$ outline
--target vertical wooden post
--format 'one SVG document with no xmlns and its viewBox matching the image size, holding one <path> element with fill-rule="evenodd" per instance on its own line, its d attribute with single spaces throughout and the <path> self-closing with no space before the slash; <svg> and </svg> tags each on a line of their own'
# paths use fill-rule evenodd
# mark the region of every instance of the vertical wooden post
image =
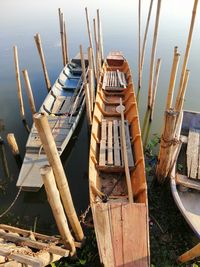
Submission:
<svg viewBox="0 0 200 267">
<path fill-rule="evenodd" d="M 87 26 L 89 40 L 90 46 L 92 49 L 92 58 L 93 66 L 95 77 L 97 77 L 96 74 L 96 67 L 94 57 L 94 52 L 92 38 L 90 27 L 89 17 L 87 7 L 85 7 L 86 18 Z"/>
<path fill-rule="evenodd" d="M 82 229 L 75 210 L 72 199 L 69 187 L 65 173 L 60 159 L 54 139 L 46 116 L 43 114 L 38 114 L 38 113 L 33 116 L 36 128 L 37 128 L 43 147 L 50 165 L 51 165 L 56 181 L 60 194 L 64 208 L 70 223 L 75 234 L 75 236 L 78 241 L 82 241 L 84 237 Z"/>
<path fill-rule="evenodd" d="M 97 34 L 96 25 L 96 21 L 94 18 L 93 20 L 94 35 L 95 43 L 95 49 L 96 55 L 95 53 L 96 57 L 95 55 L 96 68 L 97 82 L 99 79 L 100 74 L 99 61 L 99 48 Z"/>
<path fill-rule="evenodd" d="M 16 79 L 18 91 L 18 97 L 20 110 L 20 114 L 23 122 L 25 119 L 25 115 L 23 99 L 22 94 L 22 89 L 20 75 L 19 67 L 18 54 L 17 46 L 15 46 L 13 47 L 14 55 L 15 69 L 16 75 Z"/>
<path fill-rule="evenodd" d="M 156 172 L 157 178 L 160 183 L 164 182 L 166 177 L 170 175 L 169 171 L 171 170 L 171 166 L 173 157 L 173 152 L 176 144 L 175 140 L 176 136 L 176 125 L 178 114 L 178 112 L 173 111 L 175 110 L 170 109 L 165 112 L 165 117 L 164 128 L 161 139 L 160 148 L 158 159 L 158 163 L 157 165 Z"/>
<path fill-rule="evenodd" d="M 64 33 L 64 22 L 63 13 L 62 13 L 60 8 L 58 9 L 59 17 L 60 32 L 61 40 L 62 55 L 63 61 L 63 65 L 64 67 L 67 63 L 66 50 L 65 41 L 66 39 Z"/>
<path fill-rule="evenodd" d="M 138 9 L 138 90 L 140 90 L 141 86 L 141 0 L 139 0 Z"/>
<path fill-rule="evenodd" d="M 36 113 L 35 103 L 34 100 L 31 86 L 27 70 L 22 70 L 23 75 L 25 82 L 27 94 L 30 107 L 32 114 Z"/>
<path fill-rule="evenodd" d="M 68 44 L 67 33 L 66 29 L 66 25 L 65 21 L 63 21 L 63 26 L 64 24 L 63 28 L 64 26 L 64 43 L 65 47 L 66 59 L 66 63 L 70 62 L 69 61 L 69 57 Z M 64 20 L 64 16 L 63 19 Z"/>
<path fill-rule="evenodd" d="M 148 108 L 151 108 L 152 102 L 152 93 L 153 83 L 154 69 L 155 55 L 157 43 L 158 31 L 159 21 L 161 5 L 161 0 L 158 0 L 157 7 L 156 19 L 155 24 L 154 33 L 152 49 L 151 54 L 150 72 L 149 82 L 148 95 Z"/>
<path fill-rule="evenodd" d="M 141 56 L 141 79 L 140 83 L 142 84 L 142 73 L 144 61 L 145 52 L 147 37 L 149 25 L 151 14 L 153 4 L 153 0 L 151 0 L 150 4 L 149 9 L 147 20 L 145 30 L 143 42 Z"/>
<path fill-rule="evenodd" d="M 176 100 L 175 109 L 177 109 L 179 104 L 178 102 L 181 94 L 184 80 L 184 77 L 186 72 L 187 64 L 189 56 L 191 45 L 192 38 L 194 26 L 196 16 L 196 12 L 198 3 L 198 0 L 194 0 L 194 4 L 193 9 L 191 22 L 189 32 L 187 44 L 185 53 L 184 60 L 182 68 L 181 76 L 180 81 L 179 88 Z"/>
<path fill-rule="evenodd" d="M 88 88 L 87 83 L 85 67 L 84 55 L 83 54 L 82 45 L 80 45 L 80 51 L 81 61 L 82 71 L 84 87 L 85 94 L 86 108 L 88 123 L 90 126 L 92 122 L 91 110 L 90 101 L 90 100 Z"/>
<path fill-rule="evenodd" d="M 94 79 L 92 65 L 92 51 L 90 47 L 88 49 L 88 53 L 89 67 L 88 71 L 89 85 L 89 92 L 90 98 L 91 112 L 93 111 L 94 97 Z"/>
<path fill-rule="evenodd" d="M 59 192 L 57 188 L 55 180 L 52 169 L 50 166 L 46 165 L 47 166 L 43 166 L 40 170 L 40 173 L 42 177 L 47 195 L 49 204 L 50 204 L 57 226 L 59 230 L 59 232 L 66 247 L 70 247 L 71 255 L 75 254 L 76 250 L 73 238 L 69 229 L 67 221 L 61 201 Z"/>
<path fill-rule="evenodd" d="M 176 110 L 179 112 L 183 110 L 182 109 L 184 104 L 185 97 L 185 93 L 186 91 L 189 78 L 190 71 L 188 70 L 186 70 L 186 75 L 185 73 L 183 84 L 181 93 L 179 98 L 178 105 Z"/>
<path fill-rule="evenodd" d="M 1 158 L 4 171 L 6 178 L 9 178 L 10 174 L 9 173 L 8 163 L 7 161 L 5 149 L 4 145 L 4 141 L 0 135 L 0 158 Z"/>
<path fill-rule="evenodd" d="M 177 263 L 185 263 L 189 261 L 194 259 L 195 258 L 200 256 L 200 243 L 198 244 L 191 249 L 186 252 L 179 257 L 177 261 L 179 262 Z"/>
<path fill-rule="evenodd" d="M 22 162 L 22 161 L 19 150 L 15 137 L 13 133 L 8 133 L 7 136 L 7 140 L 10 147 L 13 155 L 19 168 L 21 168 Z"/>
<path fill-rule="evenodd" d="M 156 71 L 154 79 L 153 87 L 153 91 L 152 102 L 150 116 L 150 121 L 154 120 L 153 119 L 153 115 L 155 103 L 157 88 L 158 84 L 158 80 L 159 76 L 161 63 L 161 59 L 159 58 L 157 61 L 156 67 Z"/>
<path fill-rule="evenodd" d="M 166 106 L 166 110 L 170 109 L 171 107 L 172 109 L 172 105 L 174 89 L 176 78 L 178 66 L 180 58 L 180 54 L 179 54 L 176 52 L 177 48 L 176 46 L 174 52 L 173 64 L 172 64 L 170 80 L 168 91 L 167 101 Z"/>
<path fill-rule="evenodd" d="M 48 91 L 50 91 L 51 87 L 51 85 L 47 69 L 45 59 L 43 50 L 42 45 L 41 38 L 39 33 L 37 33 L 34 37 L 37 48 L 40 58 L 42 66 L 45 79 L 46 86 Z"/>
<path fill-rule="evenodd" d="M 97 9 L 97 20 L 98 36 L 99 52 L 100 56 L 99 56 L 101 61 L 100 61 L 101 63 L 104 58 L 103 42 L 102 31 L 102 29 L 100 17 L 99 9 Z"/>
</svg>

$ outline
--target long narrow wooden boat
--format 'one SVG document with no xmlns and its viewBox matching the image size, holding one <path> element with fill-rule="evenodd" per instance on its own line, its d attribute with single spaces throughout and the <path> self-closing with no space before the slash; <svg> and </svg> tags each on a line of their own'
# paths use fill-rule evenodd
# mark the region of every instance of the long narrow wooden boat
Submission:
<svg viewBox="0 0 200 267">
<path fill-rule="evenodd" d="M 59 154 L 61 155 L 69 141 L 78 123 L 85 106 L 85 98 L 82 79 L 82 71 L 80 58 L 78 54 L 72 61 L 65 66 L 44 101 L 39 111 L 44 113 L 47 115 L 49 124 L 56 143 Z M 26 152 L 17 183 L 17 186 L 27 191 L 37 191 L 43 186 L 43 182 L 39 173 L 40 167 L 48 163 L 46 156 L 44 153 L 38 133 L 34 124 L 33 125 L 26 144 Z M 85 60 L 86 65 L 89 63 Z"/>
<path fill-rule="evenodd" d="M 171 188 L 174 199 L 179 209 L 189 225 L 200 239 L 200 191 L 199 193 L 200 187 L 200 156 L 199 158 L 200 152 L 199 148 L 200 144 L 200 113 L 189 111 L 184 110 L 181 115 L 180 132 L 180 139 L 181 143 L 175 153 L 174 160 L 175 163 L 171 175 Z"/>
<path fill-rule="evenodd" d="M 149 242 L 148 211 L 147 192 L 144 157 L 140 130 L 138 113 L 132 78 L 128 63 L 120 52 L 114 52 L 109 54 L 103 65 L 100 79 L 98 84 L 93 119 L 91 137 L 89 161 L 89 170 L 90 202 L 92 211 L 95 230 L 101 262 L 107 267 L 122 266 L 149 266 Z M 130 200 L 128 196 L 128 187 L 126 181 L 126 164 L 128 164 L 132 193 Z M 126 136 L 125 141 L 126 147 L 122 148 L 123 138 L 123 128 Z M 124 122 L 122 115 L 118 111 L 122 112 L 123 106 L 125 107 L 124 116 Z M 125 151 L 127 154 L 127 162 L 125 162 Z M 120 104 L 121 100 L 123 105 Z"/>
</svg>

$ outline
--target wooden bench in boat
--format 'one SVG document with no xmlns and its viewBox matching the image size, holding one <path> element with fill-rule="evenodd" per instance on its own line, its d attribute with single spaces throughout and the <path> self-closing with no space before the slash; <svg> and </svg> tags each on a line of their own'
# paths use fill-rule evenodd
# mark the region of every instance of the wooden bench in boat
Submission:
<svg viewBox="0 0 200 267">
<path fill-rule="evenodd" d="M 117 172 L 124 171 L 124 167 L 123 154 L 121 148 L 121 121 L 117 120 L 110 120 L 102 119 L 101 130 L 101 137 L 99 155 L 99 162 L 97 166 L 98 169 L 104 171 L 110 171 Z M 125 126 L 126 140 L 128 159 L 129 168 L 132 169 L 134 166 L 134 162 L 132 149 L 129 129 L 129 125 L 127 120 L 125 120 Z"/>
<path fill-rule="evenodd" d="M 106 90 L 117 91 L 122 91 L 125 87 L 126 89 L 127 85 L 126 78 L 124 73 L 118 70 L 116 71 L 106 71 L 104 74 L 103 80 L 102 89 Z"/>
<path fill-rule="evenodd" d="M 187 153 L 186 151 L 187 159 L 187 163 L 188 177 L 195 179 L 200 179 L 200 148 L 199 150 L 200 142 L 200 130 L 191 128 L 189 131 L 187 143 Z"/>
</svg>

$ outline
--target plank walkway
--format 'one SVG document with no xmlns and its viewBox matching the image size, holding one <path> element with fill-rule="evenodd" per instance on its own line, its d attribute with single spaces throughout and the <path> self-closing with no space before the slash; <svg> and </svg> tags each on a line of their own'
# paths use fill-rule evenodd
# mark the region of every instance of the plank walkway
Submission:
<svg viewBox="0 0 200 267">
<path fill-rule="evenodd" d="M 95 229 L 98 243 L 101 261 L 102 261 L 105 267 L 145 267 L 149 266 L 148 236 L 147 229 L 148 229 L 147 224 L 147 208 L 145 204 L 133 203 L 124 203 L 110 202 L 108 203 L 100 203 L 94 204 L 93 209 L 94 220 L 96 225 Z"/>
</svg>

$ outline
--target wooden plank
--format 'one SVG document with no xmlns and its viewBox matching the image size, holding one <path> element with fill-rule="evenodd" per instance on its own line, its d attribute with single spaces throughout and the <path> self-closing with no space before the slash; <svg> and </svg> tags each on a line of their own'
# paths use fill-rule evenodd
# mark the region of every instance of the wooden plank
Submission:
<svg viewBox="0 0 200 267">
<path fill-rule="evenodd" d="M 130 137 L 129 124 L 127 120 L 125 120 L 124 125 L 125 123 L 125 127 L 126 141 L 127 153 L 128 159 L 128 163 L 129 167 L 133 167 L 134 165 L 133 154 L 131 142 Z"/>
<path fill-rule="evenodd" d="M 123 203 L 122 206 L 122 218 L 123 226 L 122 228 L 123 244 L 124 266 L 145 267 L 149 266 L 149 262 L 148 239 L 148 231 L 147 212 L 147 208 L 145 204 L 141 204 Z"/>
<path fill-rule="evenodd" d="M 187 176 L 179 174 L 180 173 L 177 173 L 175 178 L 176 182 L 176 184 L 184 186 L 188 188 L 194 189 L 200 191 L 200 182 L 195 180 L 189 179 Z"/>
<path fill-rule="evenodd" d="M 113 123 L 114 139 L 114 164 L 115 166 L 119 166 L 121 165 L 120 156 L 119 138 L 119 124 L 117 120 L 114 120 Z"/>
<path fill-rule="evenodd" d="M 103 88 L 105 91 L 107 84 L 108 76 L 107 72 L 104 72 L 103 82 L 102 86 L 102 90 Z"/>
<path fill-rule="evenodd" d="M 110 225 L 110 220 L 108 212 L 108 208 L 109 208 L 107 203 L 97 203 L 92 206 L 93 211 L 93 215 L 95 227 L 95 231 L 96 235 L 100 258 L 104 265 L 104 266 L 109 267 L 115 267 L 113 251 L 111 234 Z"/>
<path fill-rule="evenodd" d="M 51 109 L 51 113 L 58 113 L 58 112 L 66 98 L 65 96 L 61 96 L 57 97 Z"/>
<path fill-rule="evenodd" d="M 107 154 L 107 164 L 109 165 L 113 165 L 113 127 L 112 129 L 113 124 L 112 121 L 108 121 L 108 139 Z"/>
<path fill-rule="evenodd" d="M 102 119 L 101 128 L 101 137 L 100 146 L 99 161 L 99 165 L 101 166 L 105 166 L 106 164 L 106 149 L 107 133 L 106 135 L 107 129 L 107 125 L 106 120 Z"/>
<path fill-rule="evenodd" d="M 40 250 L 45 249 L 45 250 L 54 254 L 60 255 L 63 256 L 67 256 L 69 255 L 69 251 L 65 249 L 58 247 L 54 245 L 49 246 L 49 244 L 41 243 L 43 242 L 34 241 L 30 239 L 18 236 L 16 236 L 16 234 L 7 233 L 3 232 L 0 231 L 0 237 L 4 239 L 5 240 L 10 241 L 14 243 L 19 243 L 17 244 L 23 243 L 23 245 L 27 246 Z"/>
<path fill-rule="evenodd" d="M 187 161 L 188 177 L 193 178 L 195 179 L 197 175 L 197 170 L 199 163 L 198 165 L 199 149 L 199 131 L 194 129 L 193 129 L 189 131 L 188 139 L 187 152 L 186 151 L 187 157 Z"/>
<path fill-rule="evenodd" d="M 102 119 L 101 130 L 101 140 L 102 140 L 106 141 L 107 139 L 107 123 L 105 119 Z"/>
</svg>

